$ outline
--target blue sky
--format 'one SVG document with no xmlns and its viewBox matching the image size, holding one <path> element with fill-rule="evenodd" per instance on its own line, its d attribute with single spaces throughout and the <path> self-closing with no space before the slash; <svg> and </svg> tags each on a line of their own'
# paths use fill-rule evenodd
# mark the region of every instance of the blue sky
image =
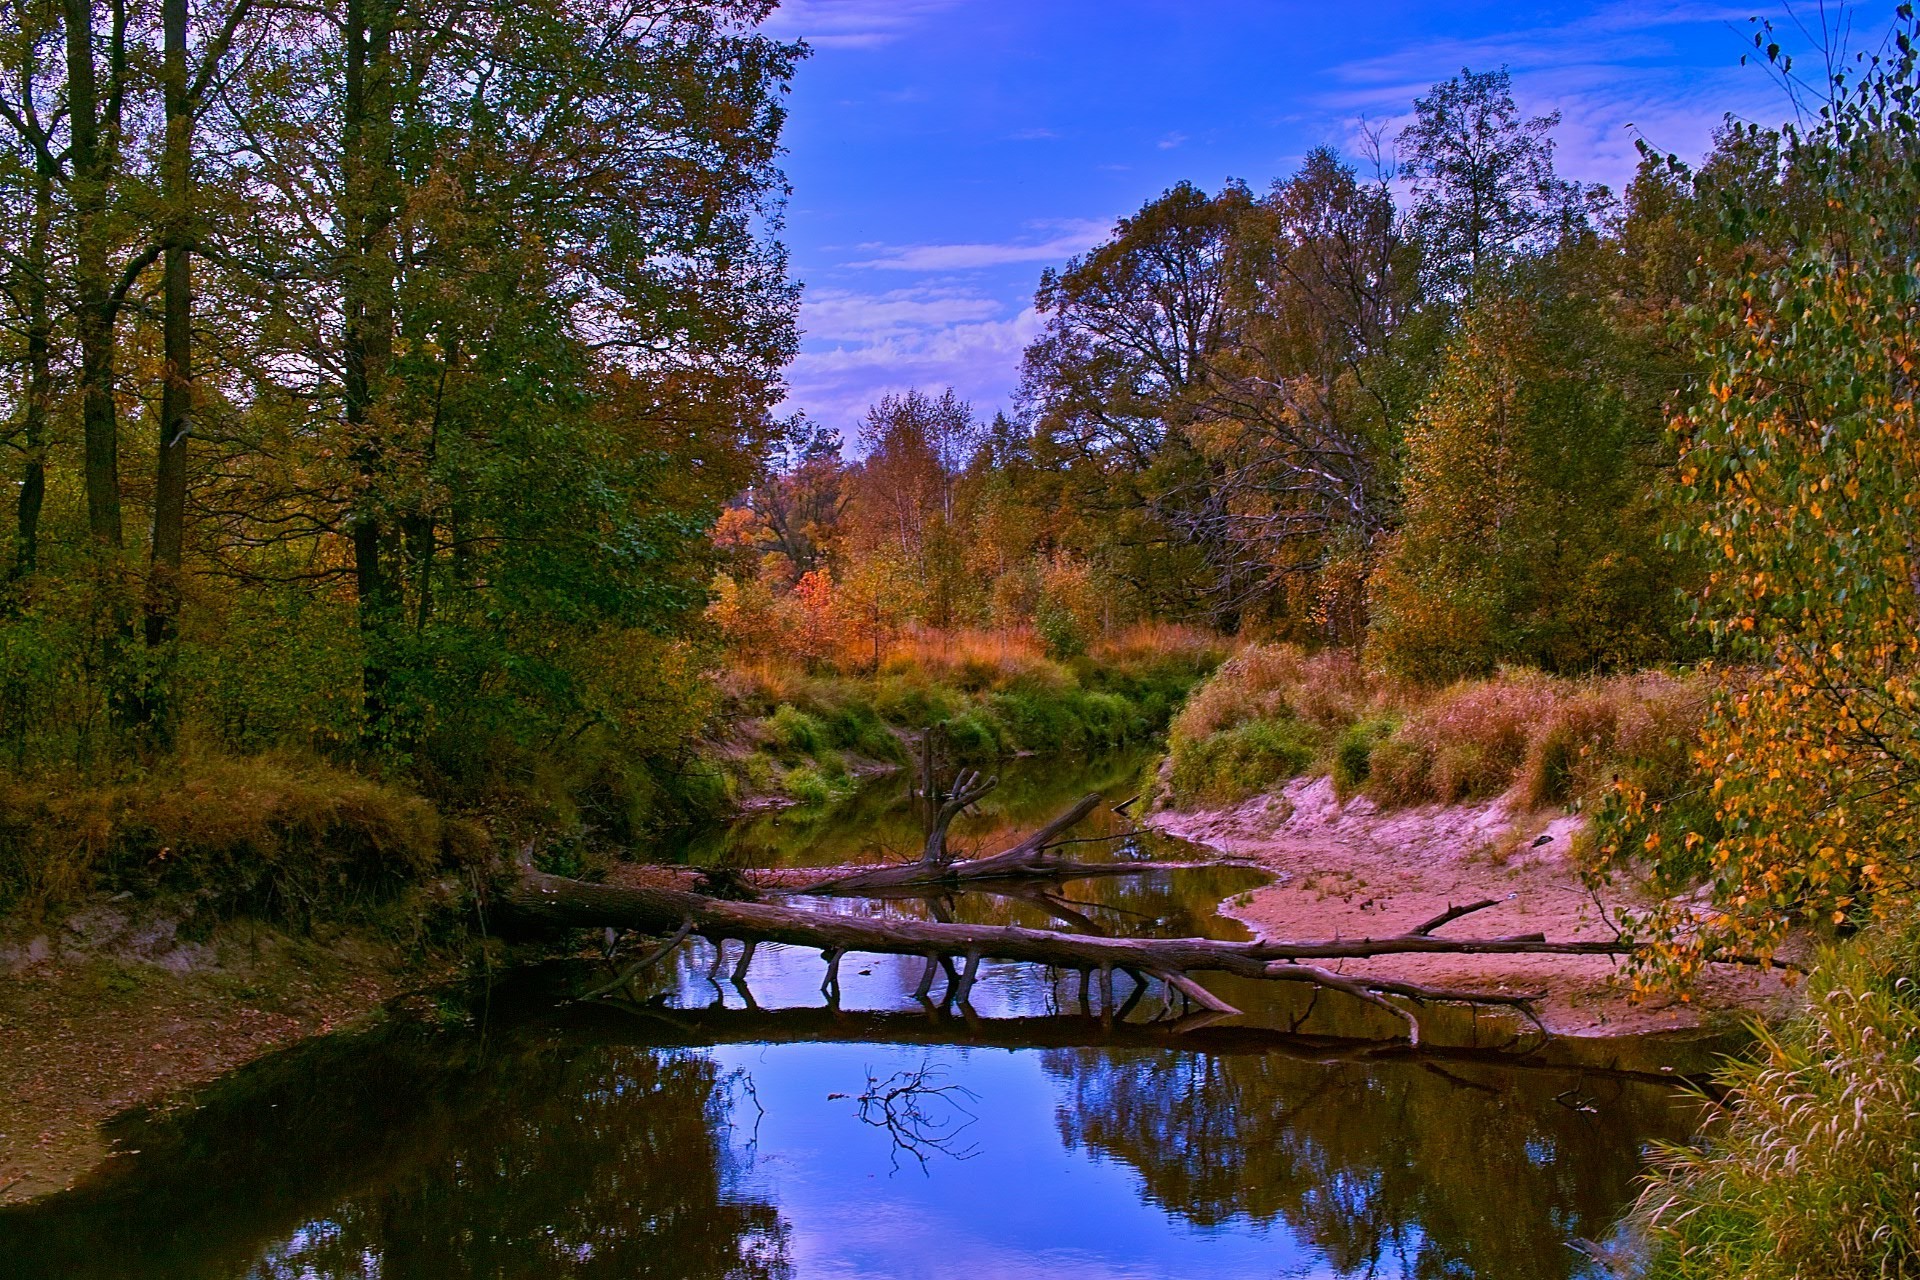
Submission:
<svg viewBox="0 0 1920 1280">
<path fill-rule="evenodd" d="M 786 0 L 769 28 L 812 44 L 790 96 L 788 242 L 804 291 L 802 354 L 789 371 L 790 405 L 848 434 L 868 404 L 886 392 L 953 385 L 985 415 L 1011 402 L 1022 348 L 1038 329 L 1030 301 L 1040 272 L 1099 241 L 1119 218 L 1183 178 L 1213 189 L 1230 176 L 1263 188 L 1320 143 L 1352 152 L 1363 121 L 1395 128 L 1410 117 L 1413 97 L 1462 68 L 1510 67 L 1523 110 L 1563 112 L 1558 155 L 1564 174 L 1619 186 L 1633 169 L 1635 130 L 1665 150 L 1698 156 L 1724 113 L 1777 123 L 1787 104 L 1762 71 L 1741 65 L 1756 13 L 1783 18 L 1778 4 L 1737 6 L 1632 0 L 1587 6 L 1498 3 L 1306 3 L 1266 0 Z"/>
</svg>

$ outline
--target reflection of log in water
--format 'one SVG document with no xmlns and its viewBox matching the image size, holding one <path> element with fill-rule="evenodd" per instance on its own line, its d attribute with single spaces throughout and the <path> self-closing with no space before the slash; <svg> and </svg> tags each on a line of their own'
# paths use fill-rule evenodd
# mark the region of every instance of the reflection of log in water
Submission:
<svg viewBox="0 0 1920 1280">
<path fill-rule="evenodd" d="M 1106 1009 L 1114 1009 L 1114 973 L 1126 974 L 1140 990 L 1153 978 L 1200 1008 L 1225 1016 L 1241 1012 L 1196 982 L 1193 973 L 1216 972 L 1269 981 L 1304 983 L 1345 994 L 1388 1011 L 1404 1021 L 1410 1042 L 1421 1038 L 1416 1008 L 1429 1002 L 1509 1007 L 1531 1018 L 1534 996 L 1447 989 L 1385 977 L 1346 975 L 1312 962 L 1412 954 L 1504 954 L 1620 955 L 1633 949 L 1624 941 L 1549 941 L 1537 934 L 1475 939 L 1441 939 L 1428 932 L 1464 912 L 1450 912 L 1410 933 L 1388 937 L 1299 942 L 1234 942 L 1197 938 L 1114 938 L 1017 927 L 867 918 L 769 903 L 723 901 L 680 889 L 591 884 L 522 868 L 500 896 L 499 908 L 522 926 L 616 928 L 660 935 L 743 941 L 749 948 L 735 974 L 743 976 L 754 945 L 769 941 L 821 951 L 827 961 L 826 994 L 837 1000 L 839 961 L 848 952 L 923 956 L 928 969 L 919 994 L 925 998 L 937 965 L 948 972 L 947 1001 L 965 1005 L 983 959 L 1041 964 L 1099 977 Z M 955 961 L 966 966 L 955 977 Z"/>
<path fill-rule="evenodd" d="M 947 974 L 944 1003 L 966 1005 L 983 959 L 1033 963 L 1080 972 L 1083 1005 L 1093 976 L 1098 975 L 1104 1009 L 1116 1011 L 1115 971 L 1133 981 L 1125 1015 L 1156 980 L 1183 1002 L 1225 1018 L 1242 1012 L 1194 979 L 1194 973 L 1213 972 L 1337 991 L 1400 1018 L 1412 1043 L 1422 1038 L 1418 1009 L 1433 1004 L 1503 1007 L 1517 1011 L 1545 1032 L 1532 1008 L 1539 995 L 1494 993 L 1441 987 L 1383 976 L 1345 974 L 1318 962 L 1420 954 L 1619 956 L 1635 950 L 1626 940 L 1552 941 L 1539 934 L 1460 939 L 1434 937 L 1438 929 L 1495 904 L 1493 898 L 1450 908 L 1403 934 L 1380 938 L 1238 942 L 1196 938 L 1111 938 L 1055 909 L 1078 932 L 866 918 L 763 902 L 725 902 L 694 892 L 660 887 L 595 885 L 537 872 L 526 862 L 503 892 L 501 906 L 521 923 L 549 927 L 601 927 L 671 936 L 669 941 L 593 995 L 622 987 L 694 934 L 719 944 L 730 938 L 747 944 L 734 976 L 742 984 L 755 946 L 766 941 L 820 950 L 827 962 L 823 991 L 837 1003 L 840 959 L 848 952 L 920 955 L 926 963 L 916 997 L 927 1002 L 938 971 Z M 1100 795 L 1091 793 L 1003 853 L 960 861 L 949 852 L 945 835 L 954 818 L 994 789 L 998 780 L 963 770 L 932 813 L 922 855 L 912 863 L 850 873 L 802 889 L 814 895 L 884 894 L 912 887 L 931 889 L 1139 874 L 1152 864 L 1072 862 L 1055 854 L 1067 832 L 1099 806 Z M 1751 963 L 1750 957 L 1718 956 L 1713 959 Z"/>
</svg>

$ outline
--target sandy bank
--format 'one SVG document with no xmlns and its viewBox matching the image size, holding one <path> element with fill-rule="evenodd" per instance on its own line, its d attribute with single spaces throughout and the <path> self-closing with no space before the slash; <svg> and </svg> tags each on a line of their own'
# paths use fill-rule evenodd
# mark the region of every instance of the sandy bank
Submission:
<svg viewBox="0 0 1920 1280">
<path fill-rule="evenodd" d="M 1296 778 L 1281 792 L 1224 809 L 1155 811 L 1146 820 L 1157 829 L 1274 871 L 1275 882 L 1222 909 L 1266 939 L 1303 939 L 1386 935 L 1402 932 L 1450 906 L 1492 897 L 1502 902 L 1442 930 L 1442 936 L 1466 937 L 1542 931 L 1552 940 L 1609 938 L 1609 917 L 1635 900 L 1616 891 L 1598 899 L 1583 885 L 1570 857 L 1571 840 L 1583 820 L 1577 815 L 1517 812 L 1503 799 L 1475 806 L 1430 806 L 1382 811 L 1364 796 L 1340 803 L 1329 778 Z M 1611 961 L 1593 956 L 1433 956 L 1346 962 L 1342 969 L 1477 990 L 1546 992 L 1538 1010 L 1549 1029 L 1566 1035 L 1614 1035 L 1688 1028 L 1730 1011 L 1766 1011 L 1787 993 L 1779 975 L 1719 965 L 1685 1001 L 1671 996 L 1635 999 Z"/>
<path fill-rule="evenodd" d="M 101 1125 L 132 1106 L 157 1105 L 301 1039 L 364 1023 L 404 990 L 445 978 L 409 965 L 394 950 L 343 934 L 323 942 L 244 924 L 226 926 L 205 941 L 180 938 L 176 921 L 151 907 L 99 902 L 56 923 L 31 928 L 16 922 L 0 940 L 0 1204 L 60 1191 L 113 1154 Z"/>
</svg>

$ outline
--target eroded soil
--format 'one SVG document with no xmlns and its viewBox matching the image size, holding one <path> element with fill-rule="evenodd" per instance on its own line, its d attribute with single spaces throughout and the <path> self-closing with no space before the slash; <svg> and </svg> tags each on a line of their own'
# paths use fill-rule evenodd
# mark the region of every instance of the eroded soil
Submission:
<svg viewBox="0 0 1920 1280">
<path fill-rule="evenodd" d="M 1275 874 L 1274 882 L 1222 907 L 1263 938 L 1300 940 L 1402 934 L 1451 906 L 1492 898 L 1499 904 L 1447 925 L 1439 935 L 1460 938 L 1539 932 L 1556 941 L 1610 938 L 1615 910 L 1637 904 L 1631 895 L 1613 890 L 1597 897 L 1581 882 L 1570 848 L 1583 820 L 1576 814 L 1519 812 L 1503 798 L 1482 805 L 1430 806 L 1383 811 L 1363 796 L 1341 803 L 1329 778 L 1294 779 L 1283 791 L 1224 809 L 1156 812 L 1147 820 L 1161 831 L 1264 866 Z M 1339 964 L 1340 969 L 1480 991 L 1545 993 L 1537 1008 L 1548 1029 L 1567 1035 L 1618 1035 L 1682 1029 L 1741 1012 L 1767 1012 L 1789 993 L 1781 973 L 1718 965 L 1687 995 L 1636 996 L 1614 962 L 1605 957 L 1559 956 L 1440 955 L 1387 957 Z"/>
<path fill-rule="evenodd" d="M 407 964 L 392 949 L 353 937 L 295 938 L 261 926 L 233 925 L 202 941 L 184 941 L 164 913 L 103 902 L 51 925 L 15 926 L 0 943 L 0 1204 L 61 1191 L 113 1153 L 101 1129 L 105 1121 L 133 1106 L 157 1104 L 294 1042 L 381 1016 L 384 1005 L 402 991 L 445 977 Z"/>
</svg>

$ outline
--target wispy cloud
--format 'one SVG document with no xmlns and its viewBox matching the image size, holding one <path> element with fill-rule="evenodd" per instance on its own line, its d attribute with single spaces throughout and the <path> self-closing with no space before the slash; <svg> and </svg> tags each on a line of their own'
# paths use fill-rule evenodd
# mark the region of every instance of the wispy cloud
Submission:
<svg viewBox="0 0 1920 1280">
<path fill-rule="evenodd" d="M 893 43 L 928 18 L 956 7 L 960 0 L 785 0 L 768 20 L 764 29 L 776 35 L 802 38 L 819 48 L 870 49 Z"/>
<path fill-rule="evenodd" d="M 1187 134 L 1175 131 L 1167 134 L 1161 138 L 1157 144 L 1159 149 L 1168 150 L 1177 148 L 1189 140 Z"/>
<path fill-rule="evenodd" d="M 917 387 L 935 389 L 951 386 L 986 412 L 1009 401 L 1023 350 L 1041 330 L 1040 316 L 1029 306 L 1015 307 L 981 293 L 949 287 L 923 286 L 869 293 L 843 289 L 810 289 L 801 307 L 802 352 L 788 368 L 788 407 L 802 409 L 821 422 L 847 429 L 882 395 Z"/>
<path fill-rule="evenodd" d="M 1322 105 L 1385 125 L 1389 141 L 1412 118 L 1411 103 L 1434 83 L 1469 67 L 1475 70 L 1509 67 L 1520 107 L 1530 113 L 1560 112 L 1561 123 L 1556 132 L 1559 168 L 1569 176 L 1621 186 L 1629 179 L 1639 159 L 1635 139 L 1642 136 L 1657 148 L 1692 157 L 1703 153 L 1723 115 L 1778 119 L 1787 106 L 1765 76 L 1737 65 L 1750 10 L 1710 4 L 1660 3 L 1625 0 L 1562 24 L 1507 31 L 1474 38 L 1426 39 L 1386 53 L 1341 64 L 1332 70 L 1338 88 L 1322 96 Z M 1712 70 L 1675 74 L 1672 27 L 1726 26 L 1726 63 Z"/>
<path fill-rule="evenodd" d="M 842 264 L 853 268 L 934 272 L 968 270 L 1023 263 L 1059 261 L 1090 248 L 1108 235 L 1112 224 L 1101 220 L 1083 219 L 1052 224 L 1058 233 L 1046 239 L 964 243 L 935 243 L 887 246 L 877 257 Z"/>
</svg>

